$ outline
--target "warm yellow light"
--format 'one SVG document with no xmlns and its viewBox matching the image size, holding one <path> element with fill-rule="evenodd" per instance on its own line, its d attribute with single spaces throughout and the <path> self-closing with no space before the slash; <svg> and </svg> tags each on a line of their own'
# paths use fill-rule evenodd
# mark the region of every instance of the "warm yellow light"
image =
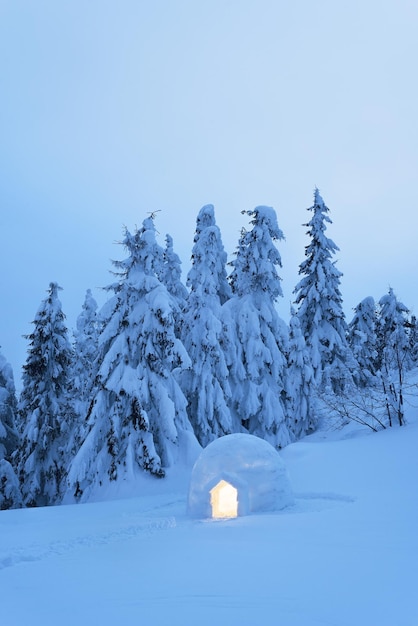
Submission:
<svg viewBox="0 0 418 626">
<path fill-rule="evenodd" d="M 237 517 L 238 513 L 238 508 L 237 489 L 223 479 L 210 491 L 211 495 L 212 517 L 215 518 L 230 518 Z"/>
</svg>

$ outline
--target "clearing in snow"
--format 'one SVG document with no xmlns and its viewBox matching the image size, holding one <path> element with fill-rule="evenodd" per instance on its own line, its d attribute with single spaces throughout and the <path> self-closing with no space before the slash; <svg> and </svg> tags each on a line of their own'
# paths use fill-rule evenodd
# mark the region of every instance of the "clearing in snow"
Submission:
<svg viewBox="0 0 418 626">
<path fill-rule="evenodd" d="M 418 541 L 418 492 L 415 484 L 418 474 L 418 424 L 413 422 L 415 409 L 409 409 L 409 424 L 377 433 L 351 428 L 340 431 L 319 432 L 285 448 L 280 456 L 285 460 L 295 495 L 294 504 L 279 511 L 253 514 L 228 520 L 192 519 L 186 513 L 190 471 L 171 471 L 165 480 L 147 479 L 115 488 L 106 495 L 116 499 L 88 504 L 4 511 L 0 512 L 0 563 L 1 623 L 8 626 L 52 626 L 139 624 L 158 626 L 211 626 L 215 623 L 236 626 L 326 626 L 417 626 L 418 620 L 416 593 Z"/>
</svg>

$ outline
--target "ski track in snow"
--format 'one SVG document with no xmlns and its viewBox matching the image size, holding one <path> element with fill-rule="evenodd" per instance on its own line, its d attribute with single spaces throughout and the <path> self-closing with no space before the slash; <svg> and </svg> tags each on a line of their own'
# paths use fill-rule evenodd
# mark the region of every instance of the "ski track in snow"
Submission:
<svg viewBox="0 0 418 626">
<path fill-rule="evenodd" d="M 241 594 L 209 594 L 177 594 L 174 596 L 156 596 L 147 599 L 147 604 L 161 607 L 162 604 L 167 603 L 172 607 L 177 605 L 181 606 L 191 604 L 189 603 L 198 601 L 201 608 L 212 608 L 215 601 L 217 609 L 228 608 L 241 609 L 243 604 L 243 598 Z M 273 597 L 267 596 L 254 598 L 248 597 L 245 600 L 246 607 L 254 606 L 254 607 L 270 605 L 273 607 L 277 607 L 283 603 L 283 599 L 271 598 Z"/>
<path fill-rule="evenodd" d="M 285 511 L 289 514 L 297 515 L 309 513 L 320 513 L 325 510 L 331 509 L 339 506 L 356 502 L 356 498 L 340 494 L 332 493 L 295 493 L 295 503 Z"/>
<path fill-rule="evenodd" d="M 142 534 L 150 535 L 156 532 L 177 527 L 176 519 L 172 517 L 157 518 L 145 519 L 139 524 L 100 534 L 92 534 L 76 537 L 68 541 L 62 540 L 54 541 L 47 545 L 33 544 L 30 546 L 13 550 L 9 555 L 0 556 L 0 570 L 24 562 L 38 561 L 53 556 L 60 556 L 80 547 L 92 547 L 127 540 Z"/>
<path fill-rule="evenodd" d="M 51 557 L 64 555 L 79 548 L 90 548 L 128 540 L 142 535 L 149 536 L 155 533 L 175 528 L 179 525 L 179 521 L 183 523 L 199 523 L 213 520 L 191 520 L 184 515 L 178 518 L 174 515 L 151 517 L 152 513 L 169 509 L 179 504 L 185 506 L 185 502 L 179 500 L 160 505 L 130 514 L 122 513 L 120 521 L 115 521 L 115 524 L 123 522 L 127 518 L 141 516 L 141 522 L 100 533 L 92 533 L 75 537 L 67 540 L 56 540 L 49 543 L 34 543 L 24 547 L 15 547 L 0 556 L 0 570 L 24 563 L 43 560 Z M 355 502 L 355 498 L 335 493 L 296 493 L 294 504 L 280 511 L 270 513 L 269 515 L 276 515 L 299 514 L 322 511 L 339 505 Z M 250 519 L 251 515 L 246 517 Z"/>
<path fill-rule="evenodd" d="M 81 547 L 93 547 L 127 540 L 142 535 L 149 536 L 157 532 L 175 528 L 177 524 L 176 517 L 172 515 L 150 517 L 153 512 L 157 512 L 163 509 L 168 510 L 182 502 L 181 500 L 176 500 L 132 513 L 121 513 L 121 517 L 113 523 L 121 525 L 128 519 L 141 517 L 139 523 L 132 524 L 115 529 L 78 536 L 67 540 L 56 540 L 49 543 L 35 543 L 22 547 L 11 548 L 7 553 L 0 554 L 0 570 L 27 562 L 38 561 L 55 556 L 61 556 Z"/>
</svg>

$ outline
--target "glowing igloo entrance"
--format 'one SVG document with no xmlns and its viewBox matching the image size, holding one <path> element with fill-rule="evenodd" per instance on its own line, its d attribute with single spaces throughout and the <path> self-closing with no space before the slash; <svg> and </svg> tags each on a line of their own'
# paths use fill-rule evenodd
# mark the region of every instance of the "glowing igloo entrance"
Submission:
<svg viewBox="0 0 418 626">
<path fill-rule="evenodd" d="M 238 490 L 232 485 L 223 479 L 210 490 L 211 499 L 210 497 L 212 512 L 212 518 L 233 518 L 238 516 Z"/>
<path fill-rule="evenodd" d="M 207 518 L 224 518 L 241 516 L 260 511 L 274 511 L 293 504 L 294 500 L 285 465 L 278 452 L 267 442 L 255 436 L 241 433 L 224 436 L 214 441 L 203 449 L 192 470 L 188 498 L 188 514 L 194 517 Z"/>
</svg>

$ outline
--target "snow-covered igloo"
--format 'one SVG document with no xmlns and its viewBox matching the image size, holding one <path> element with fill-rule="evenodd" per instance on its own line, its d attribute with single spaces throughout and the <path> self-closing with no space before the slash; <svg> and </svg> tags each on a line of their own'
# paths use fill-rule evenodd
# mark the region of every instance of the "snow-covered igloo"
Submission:
<svg viewBox="0 0 418 626">
<path fill-rule="evenodd" d="M 211 517 L 218 518 L 236 517 L 259 511 L 272 511 L 281 509 L 293 503 L 293 495 L 285 464 L 278 453 L 271 444 L 255 436 L 246 434 L 234 434 L 224 436 L 214 441 L 204 448 L 194 465 L 191 476 L 188 498 L 188 514 L 194 517 L 205 518 Z"/>
</svg>

